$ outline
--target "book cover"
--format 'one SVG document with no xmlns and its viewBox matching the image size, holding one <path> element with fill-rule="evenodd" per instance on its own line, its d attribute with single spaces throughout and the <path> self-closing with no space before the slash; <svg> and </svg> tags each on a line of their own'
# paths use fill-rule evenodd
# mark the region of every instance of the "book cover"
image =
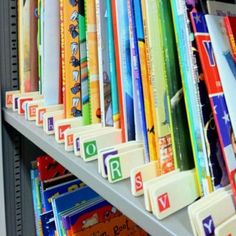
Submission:
<svg viewBox="0 0 236 236">
<path fill-rule="evenodd" d="M 119 106 L 118 99 L 117 82 L 116 69 L 115 58 L 114 39 L 113 30 L 112 17 L 111 0 L 106 0 L 106 5 L 107 13 L 106 11 L 107 23 L 107 37 L 109 56 L 109 66 L 110 74 L 111 90 L 112 110 L 113 121 L 113 125 L 115 128 L 119 128 L 120 127 L 119 116 Z"/>
<path fill-rule="evenodd" d="M 164 61 L 166 73 L 165 82 L 166 91 L 168 98 L 168 106 L 170 115 L 170 123 L 171 133 L 173 138 L 172 142 L 174 151 L 175 166 L 181 170 L 185 170 L 192 169 L 194 166 L 193 156 L 191 146 L 189 130 L 187 123 L 187 118 L 183 94 L 183 88 L 180 74 L 179 70 L 178 57 L 176 46 L 176 42 L 174 33 L 174 29 L 170 3 L 169 1 L 162 0 L 158 0 L 159 7 L 159 11 L 160 25 L 162 35 L 164 56 Z"/>
<path fill-rule="evenodd" d="M 235 11 L 236 13 L 236 5 L 231 3 L 228 1 L 211 1 L 207 0 L 207 5 L 208 13 L 213 15 L 224 16 L 236 16 Z"/>
<path fill-rule="evenodd" d="M 205 19 L 203 13 L 199 13 L 194 8 L 190 14 L 193 27 L 195 34 L 196 42 L 203 71 L 204 75 L 203 81 L 205 85 L 201 84 L 202 88 L 206 86 L 204 97 L 209 96 L 211 108 L 211 111 L 205 106 L 202 108 L 208 111 L 206 111 L 209 120 L 205 124 L 205 131 L 209 145 L 208 146 L 208 151 L 210 154 L 210 159 L 212 175 L 212 179 L 214 188 L 217 188 L 228 184 L 227 172 L 225 164 L 222 160 L 226 155 L 222 141 L 223 136 L 222 132 L 219 128 L 218 118 L 215 112 L 216 107 L 221 110 L 226 108 L 221 102 L 219 108 L 218 103 L 214 103 L 213 97 L 220 93 L 223 93 L 222 87 L 212 47 L 211 41 Z"/>
<path fill-rule="evenodd" d="M 160 155 L 159 158 L 160 162 L 160 166 L 162 174 L 166 173 L 174 169 L 174 150 L 173 143 L 170 126 L 171 126 L 171 116 L 170 112 L 168 108 L 168 96 L 165 84 L 166 73 L 164 61 L 164 54 L 162 36 L 160 25 L 160 20 L 158 17 L 159 8 L 155 0 L 145 1 L 146 6 L 147 24 L 147 37 L 149 46 L 150 54 L 151 72 L 152 78 L 153 93 L 155 101 L 155 113 L 157 125 L 158 139 L 160 151 Z"/>
<path fill-rule="evenodd" d="M 78 179 L 70 181 L 62 183 L 58 185 L 42 190 L 42 196 L 44 208 L 46 212 L 52 210 L 52 204 L 51 206 L 52 199 L 64 193 L 73 191 L 82 187 L 86 185 Z"/>
<path fill-rule="evenodd" d="M 58 197 L 53 199 L 52 202 L 52 206 L 54 214 L 56 224 L 56 228 L 58 232 L 58 235 L 60 236 L 64 235 L 62 234 L 63 232 L 62 225 L 60 213 L 66 210 L 70 209 L 83 203 L 93 198 L 98 197 L 98 194 L 95 192 L 90 188 L 86 186 L 71 192 L 69 192 L 59 196 Z"/>
<path fill-rule="evenodd" d="M 98 48 L 99 73 L 100 91 L 101 116 L 101 121 L 104 127 L 105 126 L 113 126 L 112 102 L 111 79 L 110 75 L 109 60 L 109 49 L 107 45 L 108 33 L 107 29 L 108 25 L 107 18 L 107 10 L 106 6 L 105 1 L 100 0 L 96 0 L 96 12 L 97 26 Z"/>
<path fill-rule="evenodd" d="M 81 81 L 82 107 L 82 112 L 84 125 L 87 125 L 91 123 L 90 117 L 90 113 L 89 102 L 90 104 L 88 77 L 87 56 L 87 51 L 86 30 L 85 9 L 85 4 L 84 0 L 80 0 L 79 2 L 78 0 L 78 9 L 79 7 L 78 16 L 78 26 L 79 40 L 79 45 L 77 44 L 73 44 L 73 49 L 75 54 L 78 49 L 80 50 L 80 54 L 81 72 Z"/>
<path fill-rule="evenodd" d="M 207 159 L 207 155 L 205 139 L 204 134 L 204 127 L 202 114 L 200 108 L 200 101 L 199 92 L 196 81 L 199 79 L 197 71 L 195 70 L 196 66 L 195 60 L 193 55 L 192 46 L 191 35 L 188 16 L 187 13 L 186 2 L 183 0 L 179 0 L 177 1 L 171 0 L 171 4 L 177 45 L 182 82 L 183 86 L 183 90 L 186 108 L 192 146 L 195 166 L 196 169 L 199 192 L 200 195 L 208 194 L 211 189 L 211 181 L 209 172 L 209 168 Z"/>
<path fill-rule="evenodd" d="M 56 230 L 56 228 L 54 218 L 53 212 L 52 210 L 47 212 L 46 212 L 40 215 L 41 222 L 42 226 L 42 230 L 43 236 L 53 236 L 57 235 Z"/>
<path fill-rule="evenodd" d="M 129 28 L 127 27 L 129 23 L 128 20 L 128 16 L 127 1 L 123 0 L 116 0 L 115 2 L 117 22 L 118 41 L 118 45 L 120 57 L 121 76 L 122 86 L 123 105 L 124 123 L 125 123 L 126 141 L 135 140 L 135 132 L 134 113 L 133 96 L 133 92 L 131 66 L 130 41 L 129 34 Z"/>
<path fill-rule="evenodd" d="M 215 59 L 214 63 L 217 64 L 218 68 L 219 75 L 215 74 L 219 77 L 216 77 L 219 81 L 220 76 L 220 80 L 223 90 L 213 90 L 216 96 L 212 96 L 212 101 L 216 104 L 214 112 L 217 119 L 217 123 L 218 133 L 221 133 L 221 145 L 223 148 L 225 160 L 229 177 L 234 195 L 235 198 L 236 194 L 235 176 L 236 172 L 236 162 L 235 155 L 236 151 L 235 144 L 235 132 L 233 132 L 233 117 L 230 112 L 230 105 L 227 101 L 231 102 L 231 110 L 232 112 L 232 107 L 234 95 L 232 89 L 235 85 L 235 77 L 230 69 L 227 58 L 225 52 L 229 53 L 229 50 L 225 33 L 223 29 L 223 17 L 206 15 L 205 17 L 211 40 L 212 44 L 212 48 L 214 51 Z M 228 93 L 230 93 L 230 97 Z"/>
<path fill-rule="evenodd" d="M 146 9 L 145 0 L 141 0 L 139 4 L 135 4 L 135 15 L 137 27 L 136 25 L 139 41 L 139 52 L 141 65 L 141 69 L 143 86 L 144 101 L 145 107 L 145 111 L 147 126 L 147 130 L 149 142 L 149 146 L 150 160 L 159 160 L 159 154 L 160 156 L 158 137 L 157 127 L 157 123 L 155 111 L 155 106 L 153 89 L 151 75 L 151 71 L 150 54 L 147 29 L 147 24 Z M 160 169 L 159 172 L 160 174 Z"/>
<path fill-rule="evenodd" d="M 128 12 L 129 22 L 130 42 L 131 64 L 132 74 L 133 88 L 134 106 L 135 128 L 136 140 L 144 142 L 146 162 L 150 161 L 148 142 L 147 131 L 145 112 L 144 104 L 143 89 L 141 74 L 141 67 L 139 54 L 138 47 L 138 43 L 137 30 L 135 21 L 134 8 L 134 1 L 132 0 L 128 0 Z"/>
<path fill-rule="evenodd" d="M 64 167 L 52 158 L 50 156 L 44 155 L 46 156 L 41 156 L 37 157 L 37 166 L 39 173 L 39 179 L 42 181 L 46 180 L 60 176 L 67 174 L 69 172 Z"/>
<path fill-rule="evenodd" d="M 228 17 L 224 17 L 224 20 L 226 32 L 228 37 L 228 41 L 230 45 L 231 53 L 233 57 L 235 62 L 236 62 L 236 17 L 232 17 L 226 16 Z"/>
<path fill-rule="evenodd" d="M 78 28 L 79 23 L 78 20 L 78 13 L 79 9 L 78 5 L 78 1 L 71 1 L 61 0 L 61 20 L 63 29 L 61 29 L 61 34 L 62 62 L 63 70 L 62 74 L 63 92 L 63 100 L 64 104 L 65 116 L 67 118 L 77 117 L 82 116 L 82 105 L 81 82 L 81 65 L 80 50 L 74 50 L 77 48 L 79 49 L 79 41 L 80 43 Z"/>
<path fill-rule="evenodd" d="M 97 49 L 98 45 L 97 38 L 97 32 L 96 13 L 96 9 L 95 0 L 86 0 L 85 3 L 86 26 L 87 31 L 86 32 L 87 51 L 88 69 L 88 84 L 89 89 L 90 116 L 91 122 L 92 124 L 99 123 L 100 123 L 101 119 L 100 100 L 99 82 L 98 61 L 98 54 Z"/>
</svg>

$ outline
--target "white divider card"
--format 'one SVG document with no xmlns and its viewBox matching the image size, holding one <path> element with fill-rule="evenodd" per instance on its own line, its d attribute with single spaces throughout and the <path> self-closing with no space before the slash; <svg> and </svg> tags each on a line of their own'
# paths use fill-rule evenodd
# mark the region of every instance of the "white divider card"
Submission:
<svg viewBox="0 0 236 236">
<path fill-rule="evenodd" d="M 60 105 L 43 106 L 36 108 L 36 126 L 43 126 L 43 117 L 44 113 L 48 112 L 52 112 L 60 110 L 63 110 L 64 108 L 63 104 L 58 104 Z"/>
<path fill-rule="evenodd" d="M 213 192 L 208 195 L 203 197 L 192 204 L 188 206 L 188 213 L 192 229 L 194 236 L 196 236 L 198 235 L 195 227 L 196 223 L 195 222 L 195 218 L 196 212 L 200 209 L 204 208 L 209 202 L 214 201 L 214 199 L 217 199 L 222 193 L 223 192 L 230 190 L 230 186 L 225 186 L 227 187 L 223 187 Z"/>
<path fill-rule="evenodd" d="M 74 145 L 74 154 L 75 156 L 79 156 L 81 155 L 80 150 L 81 150 L 80 139 L 82 137 L 91 137 L 93 135 L 98 134 L 102 134 L 107 132 L 107 130 L 113 130 L 116 128 L 112 127 L 100 127 L 102 128 L 98 128 L 94 130 L 88 129 L 79 132 L 74 134 L 73 147 Z"/>
<path fill-rule="evenodd" d="M 39 100 L 27 101 L 25 104 L 25 119 L 31 121 L 36 120 L 36 109 L 39 107 L 44 105 L 44 100 L 43 99 Z"/>
<path fill-rule="evenodd" d="M 236 215 L 233 216 L 215 228 L 215 236 L 236 236 Z"/>
<path fill-rule="evenodd" d="M 18 105 L 17 104 L 18 108 L 18 114 L 20 115 L 24 115 L 25 113 L 25 102 L 30 101 L 37 100 L 41 100 L 43 99 L 43 95 L 29 95 L 27 96 L 19 97 L 17 101 Z"/>
<path fill-rule="evenodd" d="M 107 165 L 108 182 L 113 183 L 121 181 L 130 177 L 130 170 L 145 163 L 145 156 L 144 149 L 143 147 L 141 148 L 133 149 L 133 150 L 126 152 L 121 153 L 117 155 L 110 156 L 106 159 Z"/>
<path fill-rule="evenodd" d="M 59 111 L 48 112 L 44 113 L 43 118 L 43 129 L 46 134 L 50 135 L 55 133 L 54 129 L 54 125 L 57 120 L 60 120 L 65 118 L 65 115 L 64 110 L 57 110 Z"/>
<path fill-rule="evenodd" d="M 83 117 L 79 117 L 75 118 L 72 118 L 64 119 L 56 121 L 55 122 L 55 138 L 58 143 L 64 143 L 64 132 L 66 129 L 73 128 L 80 126 L 83 126 Z"/>
<path fill-rule="evenodd" d="M 130 141 L 128 142 L 116 145 L 115 146 L 99 150 L 98 161 L 98 171 L 102 176 L 103 178 L 107 178 L 107 171 L 106 160 L 109 156 L 113 155 L 117 155 L 124 152 L 130 151 L 130 150 L 139 148 L 143 147 L 143 143 L 139 141 Z"/>
<path fill-rule="evenodd" d="M 24 93 L 17 93 L 12 95 L 12 107 L 13 111 L 18 111 L 18 100 L 20 97 L 31 96 L 36 96 L 40 95 L 38 91 L 34 92 Z"/>
<path fill-rule="evenodd" d="M 155 186 L 150 189 L 150 194 L 152 210 L 153 214 L 160 220 L 165 218 L 170 215 L 185 207 L 196 200 L 199 196 L 198 194 L 198 190 L 196 181 L 195 170 L 191 170 L 185 171 L 180 172 L 167 180 L 162 181 Z"/>
<path fill-rule="evenodd" d="M 163 175 L 156 177 L 150 180 L 146 181 L 143 182 L 143 189 L 144 197 L 145 209 L 150 212 L 152 211 L 151 201 L 150 196 L 150 189 L 154 186 L 161 182 L 170 177 L 172 178 L 175 177 L 171 175 L 175 175 L 179 173 L 179 169 L 177 169 Z"/>
<path fill-rule="evenodd" d="M 73 151 L 74 149 L 74 134 L 79 133 L 85 131 L 95 131 L 97 129 L 101 129 L 102 127 L 101 123 L 97 123 L 99 124 L 94 124 L 72 128 L 67 129 L 64 131 L 64 135 L 65 151 Z"/>
<path fill-rule="evenodd" d="M 195 218 L 196 216 L 196 225 L 195 225 L 198 235 L 214 235 L 215 228 L 234 215 L 235 215 L 235 208 L 232 193 L 228 192 L 224 192 L 221 196 L 215 199 L 210 202 L 203 208 L 199 209 L 196 213 Z"/>
<path fill-rule="evenodd" d="M 139 196 L 143 195 L 143 182 L 154 178 L 158 176 L 158 170 L 159 166 L 158 161 L 153 161 L 151 162 L 137 167 L 131 170 L 130 175 L 131 187 L 131 191 L 134 196 Z"/>
<path fill-rule="evenodd" d="M 8 108 L 12 108 L 13 106 L 13 95 L 15 95 L 20 94 L 20 90 L 15 90 L 13 91 L 7 91 L 5 94 L 5 107 Z"/>
<path fill-rule="evenodd" d="M 93 161 L 91 160 L 96 160 L 98 156 L 98 150 L 107 147 L 122 143 L 122 140 L 121 129 L 112 128 L 112 129 L 107 128 L 109 129 L 104 129 L 103 133 L 93 134 L 89 137 L 85 137 L 81 136 L 80 141 L 80 150 L 81 158 L 86 162 Z"/>
</svg>

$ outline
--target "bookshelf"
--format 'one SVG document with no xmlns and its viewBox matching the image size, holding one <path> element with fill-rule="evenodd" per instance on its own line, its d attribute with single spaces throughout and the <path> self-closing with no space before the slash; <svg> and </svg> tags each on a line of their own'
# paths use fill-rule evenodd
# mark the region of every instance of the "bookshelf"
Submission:
<svg viewBox="0 0 236 236">
<path fill-rule="evenodd" d="M 114 184 L 110 184 L 97 173 L 97 161 L 86 163 L 81 159 L 74 156 L 73 153 L 68 153 L 64 151 L 64 145 L 56 143 L 54 136 L 49 136 L 45 134 L 42 128 L 36 127 L 34 123 L 25 120 L 24 118 L 9 110 L 3 108 L 3 116 L 4 120 L 24 136 L 45 152 L 50 155 L 97 192 L 114 205 L 151 235 L 186 235 L 184 236 L 192 235 L 190 224 L 186 208 L 180 211 L 164 220 L 159 221 L 151 214 L 145 211 L 143 197 L 136 198 L 131 195 L 129 180 Z"/>
</svg>

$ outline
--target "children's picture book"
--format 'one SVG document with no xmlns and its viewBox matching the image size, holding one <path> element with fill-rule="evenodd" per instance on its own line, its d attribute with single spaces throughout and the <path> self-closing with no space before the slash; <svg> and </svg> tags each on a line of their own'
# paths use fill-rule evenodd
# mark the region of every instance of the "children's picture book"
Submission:
<svg viewBox="0 0 236 236">
<path fill-rule="evenodd" d="M 42 213 L 40 217 L 42 226 L 42 230 L 43 236 L 55 236 L 56 234 L 56 228 L 54 218 L 53 212 L 52 210 L 47 212 Z"/>
<path fill-rule="evenodd" d="M 117 84 L 116 67 L 115 58 L 114 37 L 113 32 L 112 15 L 111 0 L 106 0 L 105 2 L 106 8 L 107 32 L 107 44 L 109 56 L 109 66 L 110 74 L 111 92 L 112 108 L 113 126 L 116 128 L 120 128 L 119 119 L 120 119 L 119 114 L 118 92 L 117 88 Z"/>
<path fill-rule="evenodd" d="M 62 212 L 72 208 L 80 205 L 98 196 L 99 195 L 90 188 L 86 186 L 71 192 L 69 192 L 61 195 L 56 198 L 52 199 L 52 205 L 56 224 L 56 228 L 58 232 L 58 235 L 61 236 L 63 235 L 63 230 L 61 218 L 61 214 Z"/>
<path fill-rule="evenodd" d="M 197 174 L 197 177 L 199 192 L 201 195 L 208 194 L 211 189 L 211 182 L 208 163 L 206 146 L 204 134 L 204 127 L 202 113 L 200 107 L 200 101 L 199 90 L 197 82 L 199 79 L 196 62 L 193 54 L 191 34 L 188 15 L 187 8 L 185 0 L 179 0 L 177 1 L 171 0 L 171 4 L 177 45 L 183 89 L 184 98 L 187 111 L 187 115 L 193 153 L 195 166 Z"/>
<path fill-rule="evenodd" d="M 109 49 L 107 45 L 108 36 L 108 32 L 107 30 L 108 26 L 107 11 L 106 2 L 103 0 L 96 0 L 96 12 L 97 26 L 98 48 L 99 73 L 100 94 L 101 114 L 101 121 L 104 127 L 105 126 L 113 126 L 112 102 L 111 77 L 110 70 L 109 63 L 110 65 L 109 58 Z"/>
<path fill-rule="evenodd" d="M 130 0 L 127 2 L 128 6 L 129 28 L 130 36 L 130 44 L 131 62 L 132 76 L 133 88 L 134 108 L 135 130 L 136 140 L 143 141 L 145 145 L 145 150 L 146 162 L 149 162 L 150 158 L 149 156 L 149 152 L 147 132 L 145 112 L 144 103 L 143 92 L 143 88 L 141 74 L 141 68 L 140 59 L 138 51 L 138 42 L 137 31 L 135 21 L 134 8 L 134 4 L 133 0 Z"/>
<path fill-rule="evenodd" d="M 37 0 L 18 0 L 18 25 L 19 55 L 20 60 L 19 61 L 19 71 L 20 87 L 21 93 L 36 91 L 38 90 L 39 77 L 38 76 L 38 66 L 37 35 L 37 17 L 36 13 L 37 5 Z"/>
<path fill-rule="evenodd" d="M 82 116 L 82 98 L 81 87 L 82 89 L 81 80 L 81 68 L 80 45 L 80 38 L 78 30 L 79 24 L 79 1 L 73 1 L 61 0 L 60 4 L 61 8 L 60 14 L 61 24 L 61 38 L 62 70 L 63 96 L 63 100 L 65 113 L 65 117 L 69 118 Z"/>
<path fill-rule="evenodd" d="M 97 38 L 97 32 L 96 11 L 96 7 L 95 0 L 85 0 L 85 4 L 86 26 L 86 40 L 87 44 L 88 76 L 88 80 L 89 102 L 90 116 L 91 122 L 92 124 L 96 123 L 100 123 L 101 118 L 100 101 L 99 81 L 98 62 L 98 54 L 97 49 L 98 45 Z"/>
<path fill-rule="evenodd" d="M 236 5 L 231 3 L 228 2 L 230 1 L 211 1 L 207 0 L 207 5 L 208 13 L 213 15 L 224 16 L 236 16 L 235 11 L 236 13 Z"/>
<path fill-rule="evenodd" d="M 223 148 L 225 160 L 227 167 L 229 178 L 235 198 L 236 195 L 235 175 L 236 173 L 236 162 L 235 155 L 236 151 L 235 144 L 234 120 L 234 116 L 236 114 L 233 108 L 233 98 L 235 97 L 235 93 L 232 90 L 236 84 L 235 77 L 232 72 L 228 63 L 233 57 L 228 55 L 230 54 L 224 29 L 223 17 L 207 15 L 205 16 L 212 44 L 212 48 L 214 51 L 215 59 L 214 63 L 217 63 L 220 79 L 223 90 L 216 90 L 217 93 L 211 98 L 215 104 L 214 108 L 215 116 L 217 117 L 218 131 L 221 138 L 221 145 Z M 228 93 L 231 95 L 229 97 Z"/>
<path fill-rule="evenodd" d="M 126 141 L 135 140 L 135 130 L 134 115 L 133 92 L 133 87 L 131 67 L 130 39 L 129 34 L 129 29 L 128 25 L 129 25 L 128 17 L 127 0 L 115 0 L 116 18 L 117 24 L 118 46 L 120 58 L 121 78 L 122 83 L 121 84 L 122 88 L 124 121 L 126 134 Z"/>
<path fill-rule="evenodd" d="M 41 156 L 37 157 L 37 166 L 39 173 L 39 179 L 42 181 L 50 179 L 56 177 L 64 175 L 68 173 L 68 170 L 67 170 L 60 164 L 51 157 L 47 155 L 43 155 L 45 156 Z"/>
<path fill-rule="evenodd" d="M 158 4 L 160 22 L 159 26 L 161 30 L 163 43 L 164 53 L 164 61 L 166 73 L 165 82 L 166 91 L 168 98 L 168 105 L 169 113 L 171 114 L 170 119 L 170 126 L 172 138 L 172 144 L 175 163 L 175 167 L 181 170 L 186 170 L 194 168 L 194 164 L 190 138 L 189 128 L 187 122 L 187 117 L 183 94 L 183 87 L 182 85 L 177 52 L 172 15 L 170 2 L 163 0 L 159 0 L 157 4 Z"/>
<path fill-rule="evenodd" d="M 230 45 L 231 53 L 233 57 L 235 62 L 236 62 L 236 16 L 233 17 L 227 16 L 225 17 L 224 18 L 224 22 L 226 31 L 229 44 Z"/>
</svg>

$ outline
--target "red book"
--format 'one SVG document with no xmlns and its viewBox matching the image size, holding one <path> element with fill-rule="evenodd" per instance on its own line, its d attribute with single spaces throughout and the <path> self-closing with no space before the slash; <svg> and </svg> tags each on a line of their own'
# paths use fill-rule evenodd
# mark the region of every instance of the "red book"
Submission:
<svg viewBox="0 0 236 236">
<path fill-rule="evenodd" d="M 226 16 L 225 18 L 224 16 L 224 21 L 225 27 L 227 34 L 231 50 L 231 53 L 235 62 L 236 62 L 236 17 L 230 16 Z"/>
<path fill-rule="evenodd" d="M 43 155 L 45 156 L 41 156 L 37 157 L 37 166 L 39 173 L 39 179 L 42 181 L 48 180 L 57 177 L 62 176 L 68 173 L 68 171 L 60 164 L 48 155 Z"/>
</svg>

